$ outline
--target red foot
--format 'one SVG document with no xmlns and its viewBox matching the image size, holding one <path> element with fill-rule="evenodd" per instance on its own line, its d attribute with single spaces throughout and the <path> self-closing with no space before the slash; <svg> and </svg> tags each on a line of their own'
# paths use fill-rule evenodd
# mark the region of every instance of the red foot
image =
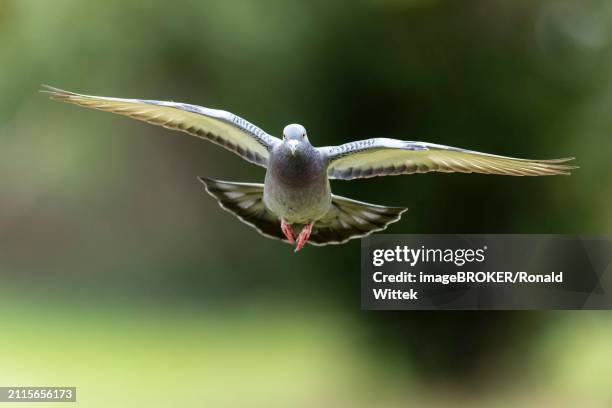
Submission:
<svg viewBox="0 0 612 408">
<path fill-rule="evenodd" d="M 295 243 L 295 239 L 292 226 L 284 221 L 286 220 L 281 219 L 281 229 L 284 234 L 290 243 L 293 244 Z"/>
<path fill-rule="evenodd" d="M 304 226 L 297 239 L 297 243 L 296 245 L 295 252 L 301 250 L 308 240 L 312 231 L 313 223 L 309 223 Z"/>
</svg>

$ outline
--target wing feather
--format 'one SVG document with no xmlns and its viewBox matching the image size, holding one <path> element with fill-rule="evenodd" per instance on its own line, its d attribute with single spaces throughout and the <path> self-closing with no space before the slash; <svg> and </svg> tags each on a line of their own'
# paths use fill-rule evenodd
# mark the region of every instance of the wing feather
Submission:
<svg viewBox="0 0 612 408">
<path fill-rule="evenodd" d="M 211 109 L 189 104 L 151 100 L 128 99 L 83 95 L 43 85 L 42 92 L 48 93 L 52 99 L 63 101 L 85 107 L 123 115 L 152 124 L 179 131 L 210 141 L 232 151 L 250 162 L 266 167 L 270 151 L 275 144 L 281 141 L 277 138 L 268 134 L 261 129 L 242 118 L 226 111 Z"/>
<path fill-rule="evenodd" d="M 346 180 L 379 176 L 433 172 L 451 172 L 494 174 L 518 176 L 536 176 L 570 174 L 571 170 L 578 167 L 563 164 L 574 158 L 568 158 L 549 160 L 529 160 L 495 155 L 436 144 L 422 142 L 402 141 L 394 139 L 377 138 L 353 142 L 338 146 L 324 147 L 320 149 L 329 159 L 328 174 L 330 178 Z"/>
</svg>

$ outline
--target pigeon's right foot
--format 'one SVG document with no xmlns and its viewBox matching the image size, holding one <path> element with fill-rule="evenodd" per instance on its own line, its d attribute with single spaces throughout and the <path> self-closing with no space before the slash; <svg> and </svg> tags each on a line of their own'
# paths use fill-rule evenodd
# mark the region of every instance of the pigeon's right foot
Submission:
<svg viewBox="0 0 612 408">
<path fill-rule="evenodd" d="M 310 236 L 313 227 L 313 223 L 309 223 L 304 226 L 297 239 L 297 243 L 296 245 L 295 252 L 297 252 L 301 250 L 308 240 Z"/>
<path fill-rule="evenodd" d="M 281 229 L 283 233 L 287 239 L 291 244 L 295 244 L 295 239 L 293 229 L 291 225 L 287 223 L 284 219 L 281 219 Z"/>
</svg>

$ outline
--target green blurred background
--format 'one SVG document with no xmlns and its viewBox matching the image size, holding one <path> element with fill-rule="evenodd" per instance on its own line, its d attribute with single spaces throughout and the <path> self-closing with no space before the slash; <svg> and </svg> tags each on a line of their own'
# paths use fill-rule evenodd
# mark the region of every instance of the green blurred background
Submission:
<svg viewBox="0 0 612 408">
<path fill-rule="evenodd" d="M 278 135 L 287 123 L 303 123 L 314 145 L 330 145 L 370 137 L 391 137 L 432 142 L 531 159 L 576 156 L 581 167 L 572 177 L 517 178 L 496 176 L 432 174 L 333 183 L 335 193 L 379 204 L 409 206 L 411 210 L 388 230 L 394 233 L 609 233 L 612 229 L 612 1 L 443 1 L 439 0 L 283 1 L 0 0 L 0 385 L 75 385 L 80 406 L 290 407 L 607 407 L 612 406 L 612 314 L 605 312 L 360 312 L 359 241 L 293 253 L 288 245 L 263 238 L 219 208 L 195 178 L 200 175 L 235 181 L 262 182 L 264 171 L 211 144 L 180 134 L 124 118 L 52 102 L 37 92 L 41 83 L 97 95 L 174 100 L 229 110 Z"/>
</svg>

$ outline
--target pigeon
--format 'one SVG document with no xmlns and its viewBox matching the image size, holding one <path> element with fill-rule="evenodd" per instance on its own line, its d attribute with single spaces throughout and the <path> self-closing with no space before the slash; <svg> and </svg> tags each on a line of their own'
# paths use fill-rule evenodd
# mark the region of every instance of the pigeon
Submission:
<svg viewBox="0 0 612 408">
<path fill-rule="evenodd" d="M 390 224 L 398 221 L 407 208 L 382 206 L 358 201 L 332 194 L 329 180 L 348 180 L 381 176 L 435 172 L 478 173 L 517 176 L 540 176 L 568 174 L 577 167 L 564 164 L 573 157 L 550 160 L 529 160 L 496 155 L 425 142 L 378 138 L 355 141 L 336 146 L 315 147 L 310 143 L 305 127 L 299 124 L 286 125 L 280 138 L 271 135 L 244 119 L 229 112 L 189 104 L 163 101 L 92 96 L 75 93 L 43 85 L 42 92 L 48 93 L 52 99 L 126 116 L 170 129 L 181 131 L 217 144 L 235 153 L 247 161 L 266 168 L 264 184 L 231 182 L 199 177 L 207 192 L 216 199 L 219 205 L 264 236 L 281 240 L 294 245 L 296 253 L 307 243 L 318 246 L 344 243 L 351 239 L 364 237 L 374 232 L 383 230 Z"/>
</svg>

